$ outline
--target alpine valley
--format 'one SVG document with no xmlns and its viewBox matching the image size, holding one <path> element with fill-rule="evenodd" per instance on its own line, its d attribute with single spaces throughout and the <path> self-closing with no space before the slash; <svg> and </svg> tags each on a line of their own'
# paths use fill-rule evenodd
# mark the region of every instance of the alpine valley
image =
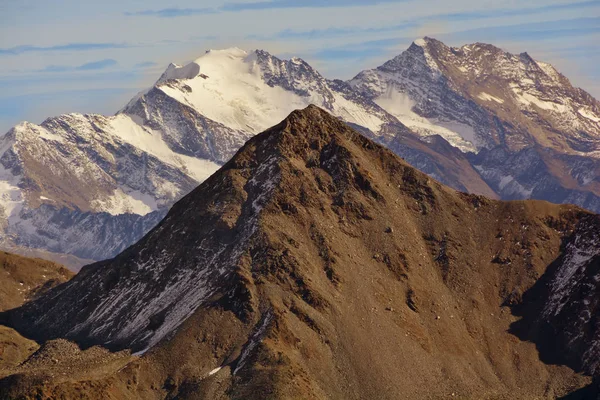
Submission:
<svg viewBox="0 0 600 400">
<path fill-rule="evenodd" d="M 0 137 L 0 204 L 4 216 L 1 228 L 1 247 L 10 251 L 57 260 L 75 268 L 92 261 L 112 258 L 141 238 L 164 217 L 171 206 L 225 164 L 251 137 L 283 120 L 292 111 L 314 103 L 374 141 L 386 147 L 429 176 L 457 190 L 502 199 L 542 199 L 557 203 L 573 203 L 593 211 L 600 211 L 600 103 L 582 90 L 575 88 L 550 65 L 534 60 L 526 54 L 512 55 L 490 45 L 477 43 L 453 49 L 434 39 L 426 38 L 415 41 L 406 51 L 376 69 L 364 71 L 348 82 L 326 79 L 302 59 L 281 60 L 262 50 L 247 52 L 236 48 L 209 52 L 183 67 L 172 63 L 152 87 L 136 96 L 114 116 L 70 114 L 49 118 L 39 125 L 23 122 Z"/>
</svg>

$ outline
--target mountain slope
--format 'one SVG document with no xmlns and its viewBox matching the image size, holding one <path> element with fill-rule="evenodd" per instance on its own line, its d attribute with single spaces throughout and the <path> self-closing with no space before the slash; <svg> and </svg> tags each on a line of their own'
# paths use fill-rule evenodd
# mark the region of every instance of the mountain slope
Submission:
<svg viewBox="0 0 600 400">
<path fill-rule="evenodd" d="M 595 211 L 600 211 L 600 198 L 598 150 L 600 146 L 600 103 L 585 91 L 573 87 L 568 80 L 550 65 L 533 59 L 526 53 L 514 55 L 488 44 L 476 43 L 457 48 L 449 47 L 434 39 L 424 38 L 414 42 L 409 49 L 376 69 L 364 71 L 348 82 L 351 86 L 395 116 L 408 127 L 424 136 L 439 134 L 461 150 L 477 153 L 470 161 L 491 188 L 504 199 L 536 198 L 562 203 L 574 203 Z"/>
<path fill-rule="evenodd" d="M 57 264 L 44 260 L 24 257 L 4 252 L 0 252 L 0 274 L 3 276 L 0 280 L 0 310 L 5 310 L 20 306 L 27 300 L 30 300 L 47 290 L 70 279 L 74 275 L 69 270 Z"/>
<path fill-rule="evenodd" d="M 369 140 L 317 107 L 293 112 L 285 121 L 251 139 L 225 166 L 177 204 L 151 233 L 114 259 L 85 267 L 73 280 L 2 318 L 27 336 L 42 340 L 65 337 L 86 346 L 102 344 L 110 348 L 145 352 L 143 356 L 102 376 L 81 376 L 69 380 L 41 381 L 38 372 L 21 372 L 0 381 L 5 397 L 32 393 L 70 397 L 84 387 L 91 398 L 448 398 L 555 398 L 589 384 L 591 379 L 562 366 L 543 364 L 533 343 L 521 342 L 507 331 L 519 318 L 510 313 L 554 261 L 568 258 L 560 243 L 582 229 L 588 219 L 598 218 L 577 208 L 532 201 L 506 203 L 454 191 L 420 173 L 386 149 Z"/>
<path fill-rule="evenodd" d="M 30 300 L 42 294 L 49 289 L 70 279 L 73 275 L 70 271 L 61 266 L 45 260 L 24 257 L 0 251 L 0 312 L 20 306 L 26 301 Z M 5 376 L 4 370 L 13 368 L 28 358 L 39 346 L 34 342 L 23 337 L 12 329 L 0 325 L 0 376 Z"/>
<path fill-rule="evenodd" d="M 72 255 L 84 259 L 99 260 L 113 257 L 140 238 L 161 219 L 172 204 L 209 176 L 224 163 L 252 136 L 275 124 L 295 109 L 316 103 L 383 144 L 402 142 L 394 148 L 410 162 L 457 189 L 495 196 L 493 192 L 463 156 L 450 151 L 440 151 L 421 142 L 393 116 L 340 81 L 328 81 L 302 59 L 281 60 L 263 51 L 246 52 L 236 48 L 209 52 L 186 66 L 170 65 L 153 87 L 135 97 L 115 116 L 68 114 L 47 119 L 40 125 L 21 123 L 0 139 L 0 201 L 6 221 L 0 233 L 0 242 L 4 248 L 24 252 L 34 249 Z"/>
</svg>

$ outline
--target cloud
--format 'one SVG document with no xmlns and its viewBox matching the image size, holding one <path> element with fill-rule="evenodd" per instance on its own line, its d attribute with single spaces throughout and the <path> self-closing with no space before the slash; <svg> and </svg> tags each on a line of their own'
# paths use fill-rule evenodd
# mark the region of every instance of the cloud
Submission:
<svg viewBox="0 0 600 400">
<path fill-rule="evenodd" d="M 106 59 L 87 63 L 78 66 L 52 65 L 47 66 L 38 72 L 57 72 L 80 71 L 84 71 L 101 70 L 109 68 L 118 65 L 117 61 L 113 59 Z"/>
<path fill-rule="evenodd" d="M 72 70 L 72 67 L 61 65 L 49 65 L 44 68 L 45 69 L 39 70 L 42 72 L 63 72 L 67 71 Z"/>
<path fill-rule="evenodd" d="M 301 30 L 286 29 L 269 35 L 259 35 L 253 34 L 247 35 L 245 39 L 256 40 L 318 40 L 328 38 L 334 38 L 362 34 L 368 35 L 380 33 L 404 31 L 432 24 L 437 27 L 444 22 L 460 22 L 470 20 L 485 19 L 505 17 L 529 15 L 554 11 L 580 9 L 600 6 L 600 2 L 595 0 L 576 3 L 563 3 L 531 8 L 496 9 L 481 11 L 433 14 L 421 17 L 403 21 L 393 25 L 372 27 L 359 27 L 355 26 L 341 27 L 330 27 L 321 29 Z M 566 32 L 567 35 L 578 34 L 575 32 Z M 589 26 L 587 29 L 593 31 Z M 336 0 L 336 4 L 341 3 Z M 273 2 L 264 2 L 270 4 Z"/>
<path fill-rule="evenodd" d="M 116 49 L 132 47 L 131 45 L 123 43 L 70 43 L 70 44 L 41 47 L 43 46 L 24 45 L 8 48 L 0 48 L 0 55 L 17 55 L 32 52 L 46 52 L 69 51 L 89 51 L 93 50 Z"/>
<path fill-rule="evenodd" d="M 575 36 L 584 36 L 596 33 L 600 33 L 600 17 L 594 17 L 590 18 L 580 18 L 511 25 L 472 29 L 441 35 L 442 40 L 462 41 L 462 42 L 476 38 L 480 41 L 485 41 L 493 43 L 510 40 L 551 40 L 564 39 Z"/>
<path fill-rule="evenodd" d="M 134 65 L 134 68 L 147 68 L 155 66 L 159 65 L 158 64 L 158 63 L 151 61 L 145 61 L 147 62 L 142 62 Z"/>
<path fill-rule="evenodd" d="M 124 14 L 127 16 L 152 16 L 164 18 L 182 17 L 187 16 L 209 14 L 213 14 L 219 12 L 212 8 L 165 8 L 167 9 L 153 10 L 145 10 L 133 12 L 125 12 Z"/>
<path fill-rule="evenodd" d="M 595 7 L 599 5 L 598 0 L 590 0 L 592 1 L 574 2 L 562 3 L 530 8 L 515 8 L 491 9 L 488 11 L 482 11 L 455 13 L 450 13 L 430 16 L 428 19 L 441 19 L 458 21 L 478 19 L 505 17 L 520 16 L 536 14 L 554 11 L 568 10 L 572 10 L 591 7 Z"/>
<path fill-rule="evenodd" d="M 268 36 L 262 35 L 247 35 L 247 39 L 269 40 L 292 39 L 304 39 L 311 40 L 338 37 L 356 34 L 366 34 L 381 33 L 404 30 L 418 27 L 420 25 L 417 21 L 413 21 L 397 25 L 385 26 L 373 28 L 345 27 L 332 27 L 324 29 L 316 29 L 305 31 L 292 30 L 288 29 L 278 32 L 276 34 Z"/>
<path fill-rule="evenodd" d="M 220 10 L 227 11 L 263 10 L 266 9 L 297 8 L 331 8 L 338 7 L 361 6 L 369 6 L 387 3 L 397 3 L 404 2 L 407 0 L 275 0 L 271 1 L 250 2 L 242 3 L 226 3 Z"/>
<path fill-rule="evenodd" d="M 196 15 L 215 14 L 215 13 L 254 10 L 279 9 L 288 8 L 327 8 L 357 6 L 368 6 L 387 3 L 398 3 L 408 1 L 406 0 L 276 0 L 270 1 L 247 2 L 243 3 L 235 2 L 229 3 L 217 8 L 168 8 L 156 10 L 143 10 L 123 13 L 127 16 L 149 16 L 165 18 L 184 17 Z"/>
<path fill-rule="evenodd" d="M 359 59 L 363 59 L 380 56 L 385 53 L 384 48 L 380 47 L 374 47 L 370 48 L 361 48 L 355 49 L 351 48 L 329 49 L 321 50 L 314 54 L 315 57 L 322 60 L 332 60 Z"/>
<path fill-rule="evenodd" d="M 98 70 L 108 68 L 117 65 L 117 61 L 113 59 L 105 59 L 103 60 L 97 61 L 84 64 L 78 67 L 76 67 L 76 70 L 86 71 L 89 70 Z"/>
</svg>

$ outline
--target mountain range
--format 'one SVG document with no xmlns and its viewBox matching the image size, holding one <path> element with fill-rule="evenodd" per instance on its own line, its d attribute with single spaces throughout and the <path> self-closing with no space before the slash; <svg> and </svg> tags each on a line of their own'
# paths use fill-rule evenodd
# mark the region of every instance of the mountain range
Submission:
<svg viewBox="0 0 600 400">
<path fill-rule="evenodd" d="M 364 71 L 348 82 L 327 79 L 302 59 L 281 60 L 262 50 L 247 52 L 236 48 L 212 51 L 184 66 L 171 64 L 153 86 L 135 97 L 114 116 L 68 114 L 50 118 L 41 124 L 21 123 L 0 138 L 0 201 L 5 217 L 0 240 L 4 249 L 56 259 L 76 267 L 92 261 L 112 258 L 142 237 L 164 217 L 171 206 L 228 161 L 249 138 L 284 119 L 292 110 L 312 104 L 318 105 L 373 140 L 384 145 L 433 178 L 460 191 L 504 199 L 538 198 L 558 203 L 573 203 L 594 211 L 600 210 L 598 172 L 598 136 L 600 132 L 600 104 L 587 93 L 574 87 L 550 65 L 534 60 L 526 54 L 512 55 L 490 45 L 477 43 L 453 49 L 434 39 L 426 38 L 415 41 L 405 52 L 375 69 Z"/>
<path fill-rule="evenodd" d="M 551 398 L 596 393 L 599 369 L 600 331 L 597 324 L 600 254 L 600 217 L 575 206 L 536 201 L 505 202 L 454 190 L 419 172 L 392 152 L 316 106 L 309 106 L 247 141 L 231 160 L 175 205 L 144 238 L 114 258 L 85 266 L 75 277 L 18 308 L 0 314 L 0 322 L 16 330 L 26 340 L 33 339 L 43 345 L 17 366 L 0 372 L 0 397 L 5 398 L 199 399 L 257 398 L 337 398 L 341 399 L 456 398 L 498 399 Z"/>
</svg>

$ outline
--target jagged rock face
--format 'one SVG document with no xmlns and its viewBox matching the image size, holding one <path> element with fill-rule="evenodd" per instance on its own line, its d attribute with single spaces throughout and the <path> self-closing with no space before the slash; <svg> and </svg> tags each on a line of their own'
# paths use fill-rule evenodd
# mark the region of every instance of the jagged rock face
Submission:
<svg viewBox="0 0 600 400">
<path fill-rule="evenodd" d="M 598 200 L 600 189 L 594 180 L 598 175 L 598 147 L 600 143 L 600 103 L 584 91 L 573 87 L 566 78 L 548 64 L 534 60 L 525 53 L 513 55 L 491 45 L 478 43 L 453 49 L 434 39 L 426 38 L 414 42 L 407 51 L 375 69 L 362 72 L 349 82 L 352 87 L 384 108 L 413 130 L 423 135 L 440 134 L 460 150 L 478 153 L 473 164 L 488 184 L 504 199 L 534 198 L 560 202 L 572 202 L 595 211 L 600 210 Z M 587 179 L 581 179 L 582 164 L 591 169 Z M 538 168 L 532 172 L 533 163 Z"/>
<path fill-rule="evenodd" d="M 523 295 L 523 301 L 516 308 L 518 314 L 524 318 L 513 326 L 513 332 L 522 339 L 535 342 L 543 359 L 551 363 L 564 363 L 576 370 L 581 370 L 597 378 L 600 378 L 600 326 L 597 319 L 599 308 L 598 295 L 600 291 L 600 218 L 596 215 L 590 215 L 580 220 L 565 240 L 561 256 L 557 258 L 534 286 Z"/>
<path fill-rule="evenodd" d="M 41 249 L 55 253 L 66 253 L 85 259 L 99 260 L 112 257 L 139 239 L 162 218 L 173 203 L 189 192 L 233 156 L 250 137 L 279 122 L 295 109 L 316 103 L 359 129 L 365 134 L 383 144 L 401 140 L 404 144 L 393 149 L 425 171 L 432 171 L 437 179 L 458 189 L 494 196 L 493 192 L 478 176 L 470 165 L 451 152 L 440 153 L 412 137 L 412 133 L 393 116 L 342 81 L 328 81 L 302 59 L 281 60 L 263 51 L 247 52 L 237 49 L 210 52 L 186 66 L 170 65 L 153 87 L 135 97 L 116 116 L 69 114 L 51 118 L 38 125 L 23 122 L 2 137 L 0 160 L 2 166 L 0 188 L 4 194 L 2 203 L 6 220 L 2 233 L 3 247 L 13 249 Z M 442 164 L 453 166 L 448 174 Z"/>
<path fill-rule="evenodd" d="M 600 326 L 597 319 L 600 311 L 600 303 L 599 299 L 600 287 L 600 219 L 596 217 L 591 217 L 581 223 L 566 245 L 564 253 L 556 269 L 549 279 L 548 294 L 540 319 L 551 327 L 559 347 L 559 351 L 571 363 L 595 376 L 600 376 Z"/>
<path fill-rule="evenodd" d="M 533 344 L 519 341 L 507 331 L 517 319 L 510 311 L 559 257 L 572 258 L 560 243 L 583 229 L 582 222 L 591 215 L 575 207 L 536 202 L 501 202 L 453 191 L 422 174 L 385 149 L 313 105 L 293 113 L 279 125 L 249 140 L 230 162 L 173 207 L 165 219 L 142 240 L 112 260 L 85 267 L 73 280 L 23 307 L 1 316 L 3 321 L 36 339 L 67 337 L 87 346 L 99 343 L 117 349 L 147 350 L 144 356 L 94 378 L 94 384 L 87 386 L 90 396 L 132 398 L 434 398 L 457 396 L 469 398 L 513 398 L 558 397 L 588 384 L 591 380 L 564 367 L 542 363 Z M 33 392 L 69 397 L 91 377 L 42 382 L 33 371 L 0 380 L 0 394 L 16 396 Z"/>
</svg>

